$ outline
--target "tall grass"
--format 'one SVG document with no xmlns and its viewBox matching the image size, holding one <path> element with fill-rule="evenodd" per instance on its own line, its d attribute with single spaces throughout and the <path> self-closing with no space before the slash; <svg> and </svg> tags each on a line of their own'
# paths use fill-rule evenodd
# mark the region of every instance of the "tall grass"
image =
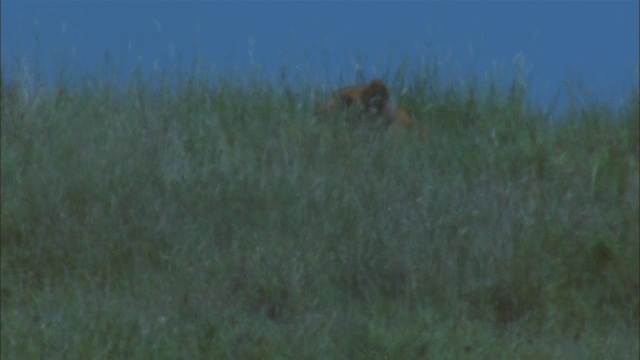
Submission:
<svg viewBox="0 0 640 360">
<path fill-rule="evenodd" d="M 390 80 L 395 90 L 408 89 L 399 99 L 429 131 L 426 142 L 410 131 L 354 128 L 343 113 L 322 121 L 312 116 L 311 89 L 278 88 L 256 80 L 248 86 L 221 78 L 214 84 L 185 76 L 174 86 L 160 78 L 135 80 L 126 88 L 105 79 L 50 88 L 1 79 L 2 221 L 1 234 L 2 358 L 398 358 L 638 358 L 639 349 L 639 118 L 637 89 L 633 90 L 621 110 L 601 101 L 575 102 L 552 123 L 528 98 L 526 84 L 516 78 L 511 88 L 485 87 L 472 77 L 464 87 L 443 83 L 429 67 L 409 75 L 403 68 Z"/>
</svg>

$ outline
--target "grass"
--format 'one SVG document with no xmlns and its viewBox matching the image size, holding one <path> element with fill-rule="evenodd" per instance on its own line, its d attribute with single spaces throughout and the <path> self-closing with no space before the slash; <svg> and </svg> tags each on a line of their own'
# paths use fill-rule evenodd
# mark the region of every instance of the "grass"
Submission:
<svg viewBox="0 0 640 360">
<path fill-rule="evenodd" d="M 312 90 L 281 89 L 257 82 L 249 86 L 222 80 L 214 86 L 187 78 L 175 88 L 138 79 L 123 90 L 100 81 L 64 85 L 56 90 L 3 80 L 1 92 L 2 227 L 1 232 L 2 358 L 233 358 L 383 359 L 478 358 L 637 359 L 639 354 L 639 118 L 637 89 L 633 90 L 621 110 L 595 99 L 571 105 L 550 124 L 543 112 L 527 100 L 526 87 L 517 81 L 506 92 L 492 87 L 481 91 L 472 79 L 465 88 L 430 82 L 429 73 L 419 71 L 407 82 L 402 70 L 392 84 L 410 89 L 398 100 L 430 129 L 426 142 L 400 128 L 388 132 L 352 126 L 341 113 L 326 121 L 314 120 Z"/>
</svg>

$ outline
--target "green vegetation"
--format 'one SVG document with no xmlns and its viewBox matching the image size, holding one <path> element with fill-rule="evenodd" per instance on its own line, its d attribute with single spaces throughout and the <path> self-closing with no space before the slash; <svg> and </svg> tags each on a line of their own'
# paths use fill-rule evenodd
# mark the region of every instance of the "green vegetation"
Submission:
<svg viewBox="0 0 640 360">
<path fill-rule="evenodd" d="M 429 70 L 417 70 L 409 82 L 401 70 L 391 82 L 397 95 L 401 86 L 409 90 L 398 99 L 430 130 L 426 141 L 406 130 L 384 132 L 345 122 L 346 113 L 322 121 L 313 118 L 314 89 L 279 88 L 256 81 L 251 87 L 220 80 L 215 85 L 189 78 L 174 88 L 155 80 L 134 80 L 126 90 L 99 81 L 63 85 L 56 90 L 3 79 L 1 91 L 1 225 L 2 359 L 56 358 L 259 359 L 287 358 L 296 359 L 637 359 L 639 354 L 639 117 L 637 89 L 632 90 L 620 110 L 596 99 L 573 103 L 552 121 L 527 98 L 526 85 L 517 80 L 506 92 L 493 85 L 483 88 L 472 79 L 464 86 L 443 85 Z"/>
</svg>

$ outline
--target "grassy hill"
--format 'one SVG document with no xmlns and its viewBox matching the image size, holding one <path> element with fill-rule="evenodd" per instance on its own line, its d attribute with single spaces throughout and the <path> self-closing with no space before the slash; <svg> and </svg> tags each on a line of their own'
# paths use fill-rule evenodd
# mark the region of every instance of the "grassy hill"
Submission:
<svg viewBox="0 0 640 360">
<path fill-rule="evenodd" d="M 397 100 L 429 129 L 426 141 L 402 128 L 385 131 L 351 124 L 344 113 L 324 120 L 312 116 L 317 89 L 280 88 L 257 82 L 248 87 L 222 80 L 215 86 L 187 79 L 176 88 L 137 80 L 125 89 L 94 81 L 50 89 L 3 81 L 1 91 L 1 266 L 2 358 L 62 358 L 409 359 L 476 358 L 638 359 L 639 349 L 639 117 L 637 88 L 619 109 L 596 99 L 573 103 L 552 120 L 528 100 L 525 86 L 515 81 L 510 90 L 474 86 L 432 88 L 418 75 Z"/>
</svg>

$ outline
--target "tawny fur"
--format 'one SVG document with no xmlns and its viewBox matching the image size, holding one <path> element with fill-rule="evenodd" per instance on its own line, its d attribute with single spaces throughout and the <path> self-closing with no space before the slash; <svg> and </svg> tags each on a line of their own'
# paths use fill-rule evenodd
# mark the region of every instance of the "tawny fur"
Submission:
<svg viewBox="0 0 640 360">
<path fill-rule="evenodd" d="M 413 127 L 413 120 L 410 114 L 404 109 L 395 105 L 391 98 L 389 88 L 380 80 L 373 80 L 368 84 L 342 88 L 334 92 L 329 100 L 317 106 L 315 110 L 315 115 L 333 113 L 346 109 L 352 110 L 361 115 L 368 115 L 383 119 L 387 126 L 397 124 L 409 129 Z M 426 136 L 426 128 L 423 124 L 419 124 L 418 130 L 423 138 Z"/>
</svg>

